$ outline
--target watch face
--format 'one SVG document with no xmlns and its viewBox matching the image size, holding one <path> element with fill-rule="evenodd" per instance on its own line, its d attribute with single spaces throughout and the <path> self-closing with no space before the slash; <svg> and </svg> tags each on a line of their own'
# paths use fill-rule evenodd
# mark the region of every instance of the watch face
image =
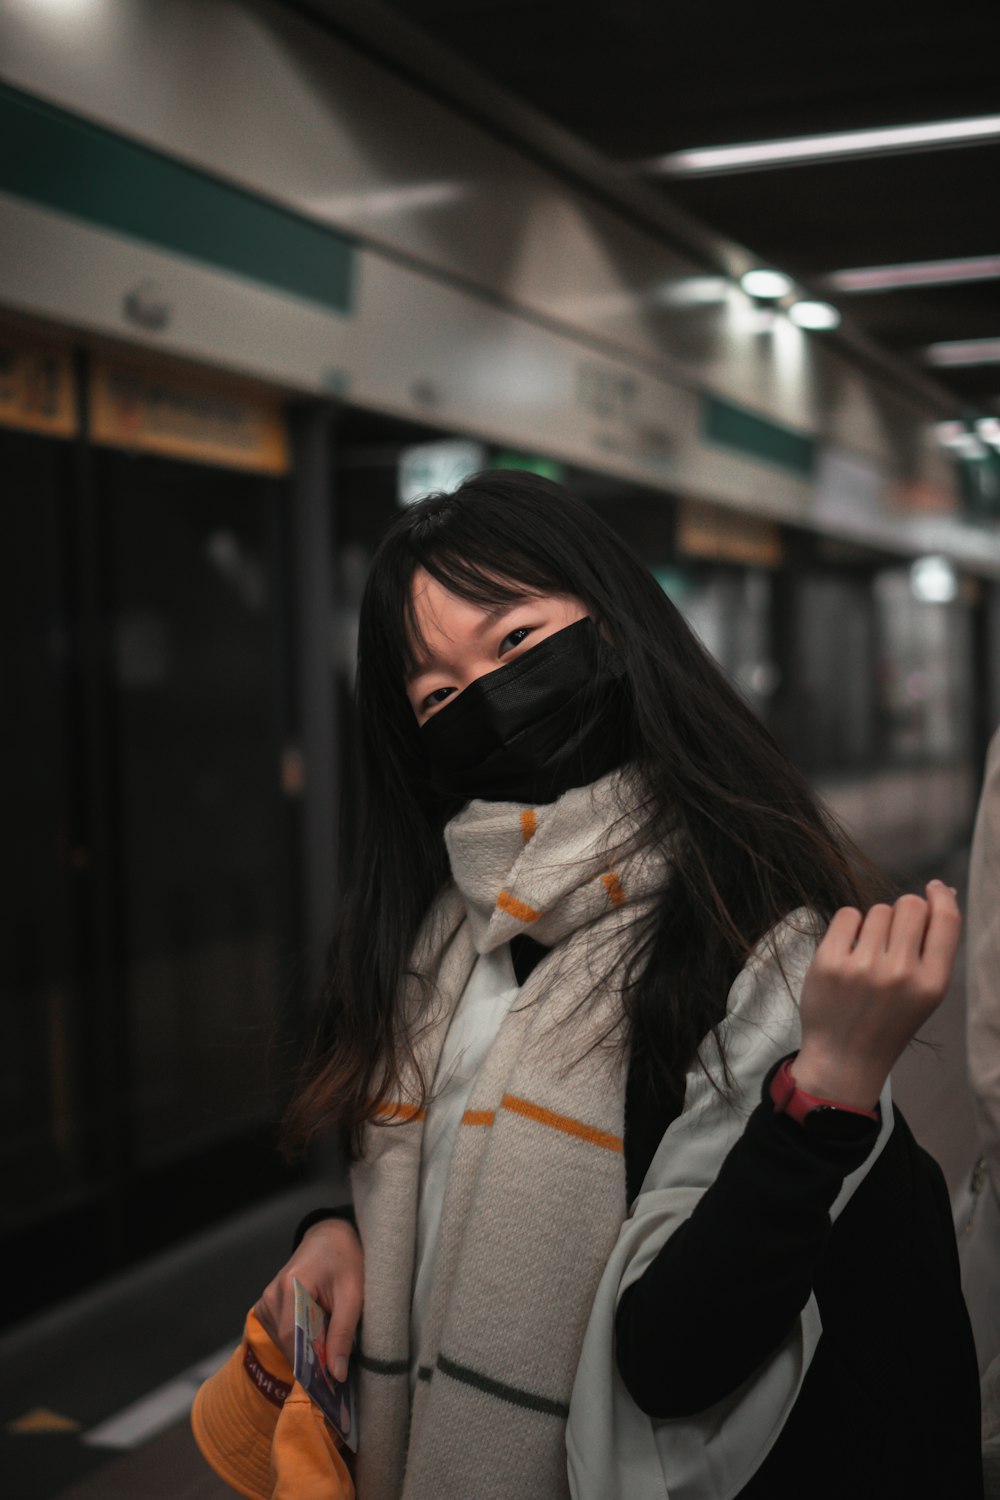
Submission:
<svg viewBox="0 0 1000 1500">
<path fill-rule="evenodd" d="M 802 1121 L 802 1127 L 812 1135 L 833 1141 L 860 1142 L 878 1132 L 879 1122 L 865 1116 L 828 1105 L 819 1105 L 808 1111 Z"/>
</svg>

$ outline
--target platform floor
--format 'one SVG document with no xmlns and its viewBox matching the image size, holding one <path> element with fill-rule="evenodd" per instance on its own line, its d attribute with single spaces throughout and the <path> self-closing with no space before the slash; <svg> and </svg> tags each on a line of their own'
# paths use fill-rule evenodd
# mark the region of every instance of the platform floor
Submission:
<svg viewBox="0 0 1000 1500">
<path fill-rule="evenodd" d="M 86 1478 L 62 1491 L 58 1500 L 233 1500 L 235 1492 L 215 1476 L 203 1459 L 194 1442 L 188 1421 L 185 1417 L 137 1449 L 103 1464 Z"/>
<path fill-rule="evenodd" d="M 295 1225 L 319 1201 L 337 1201 L 347 1190 L 339 1183 L 309 1183 L 273 1198 L 205 1234 L 12 1331 L 0 1341 L 0 1494 L 7 1500 L 57 1500 L 214 1500 L 234 1493 L 212 1476 L 191 1439 L 186 1414 L 206 1360 L 219 1359 L 238 1342 L 246 1311 L 289 1254 Z M 61 1430 L 50 1424 L 57 1420 L 71 1425 Z"/>
<path fill-rule="evenodd" d="M 284 1194 L 0 1339 L 0 1494 L 7 1500 L 221 1500 L 234 1494 L 211 1473 L 193 1444 L 186 1413 L 201 1368 L 236 1343 L 246 1310 L 287 1255 L 294 1224 L 319 1201 L 335 1201 L 344 1185 L 311 1183 Z M 969 1171 L 978 1152 L 965 1075 L 963 973 L 960 960 L 950 994 L 924 1033 L 929 1045 L 911 1047 L 895 1072 L 895 1096 L 919 1140 L 938 1158 L 953 1193 Z M 153 1424 L 132 1448 L 94 1447 L 86 1438 L 115 1418 L 110 1436 L 129 1437 L 130 1410 L 141 1401 Z M 41 1411 L 74 1424 L 70 1430 L 13 1431 L 9 1425 Z M 965 858 L 957 856 L 940 875 L 964 891 Z"/>
</svg>

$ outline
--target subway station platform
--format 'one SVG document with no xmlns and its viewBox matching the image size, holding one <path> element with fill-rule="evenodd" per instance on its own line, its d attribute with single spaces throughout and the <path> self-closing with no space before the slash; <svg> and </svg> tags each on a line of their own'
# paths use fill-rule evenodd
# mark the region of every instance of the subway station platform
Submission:
<svg viewBox="0 0 1000 1500">
<path fill-rule="evenodd" d="M 0 790 L 5 856 L 0 868 L 0 1253 L 8 1302 L 0 1310 L 0 1500 L 222 1500 L 187 1426 L 195 1389 L 236 1343 L 246 1310 L 284 1260 L 301 1213 L 344 1193 L 336 1173 L 297 1187 L 273 1144 L 311 1029 L 340 886 L 364 860 L 365 771 L 355 686 L 363 599 L 377 549 L 411 504 L 489 470 L 561 486 L 637 558 L 670 604 L 658 618 L 691 631 L 773 740 L 875 863 L 909 889 L 938 874 L 962 893 L 984 755 L 1000 720 L 1000 273 L 989 179 L 1000 169 L 992 6 L 952 3 L 945 45 L 925 46 L 935 17 L 856 6 L 865 47 L 851 47 L 850 7 L 838 7 L 804 89 L 771 27 L 726 26 L 710 7 L 445 5 L 427 0 L 24 0 L 0 5 L 0 133 L 0 285 L 0 455 L 5 525 L 0 574 Z M 978 1154 L 966 1076 L 962 961 L 948 998 L 895 1071 L 894 1097 L 957 1195 Z M 575 571 L 568 545 L 551 579 L 603 618 L 602 568 Z"/>
</svg>

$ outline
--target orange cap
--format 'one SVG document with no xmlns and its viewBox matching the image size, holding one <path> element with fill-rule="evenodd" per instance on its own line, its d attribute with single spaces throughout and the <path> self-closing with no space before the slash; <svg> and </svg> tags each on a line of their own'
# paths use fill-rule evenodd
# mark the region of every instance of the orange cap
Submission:
<svg viewBox="0 0 1000 1500">
<path fill-rule="evenodd" d="M 287 1362 L 251 1311 L 246 1318 L 243 1341 L 222 1367 L 199 1388 L 192 1411 L 192 1428 L 201 1453 L 221 1478 L 249 1500 L 354 1500 L 354 1485 L 335 1438 L 322 1413 L 295 1379 Z"/>
</svg>

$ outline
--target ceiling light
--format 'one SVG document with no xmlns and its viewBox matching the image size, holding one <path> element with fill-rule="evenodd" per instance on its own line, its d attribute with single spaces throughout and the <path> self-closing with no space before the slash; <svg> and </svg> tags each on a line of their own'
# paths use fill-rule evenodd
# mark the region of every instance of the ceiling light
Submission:
<svg viewBox="0 0 1000 1500">
<path fill-rule="evenodd" d="M 857 155 L 870 156 L 984 143 L 1000 138 L 1000 115 L 987 116 L 906 126 L 855 130 L 726 146 L 697 148 L 673 152 L 638 164 L 638 171 L 673 176 L 702 175 L 765 169 L 839 159 Z"/>
<path fill-rule="evenodd" d="M 922 602 L 939 603 L 950 603 L 957 597 L 958 581 L 954 567 L 947 558 L 935 554 L 916 559 L 910 569 L 910 585 L 913 596 Z"/>
<path fill-rule="evenodd" d="M 724 276 L 696 275 L 679 279 L 664 286 L 657 294 L 657 300 L 669 306 L 678 307 L 705 306 L 721 304 L 727 300 L 731 284 Z"/>
<path fill-rule="evenodd" d="M 967 366 L 1000 363 L 1000 337 L 936 343 L 925 349 L 925 358 L 931 365 L 942 367 Z"/>
<path fill-rule="evenodd" d="M 819 301 L 804 300 L 794 303 L 788 311 L 789 318 L 800 328 L 812 330 L 825 330 L 837 328 L 842 318 L 838 310 L 830 304 Z"/>
<path fill-rule="evenodd" d="M 755 269 L 747 272 L 742 276 L 740 284 L 745 292 L 753 297 L 769 300 L 779 299 L 793 290 L 792 279 L 780 271 L 769 269 Z"/>
<path fill-rule="evenodd" d="M 316 198 L 311 205 L 315 212 L 332 218 L 375 217 L 437 209 L 451 205 L 467 195 L 467 190 L 460 181 L 431 181 L 411 183 L 392 187 L 374 188 Z"/>
<path fill-rule="evenodd" d="M 1000 256 L 981 257 L 848 269 L 831 273 L 823 278 L 825 285 L 840 292 L 858 293 L 960 283 L 1000 278 Z"/>
<path fill-rule="evenodd" d="M 36 8 L 51 11 L 57 14 L 70 14 L 81 11 L 85 12 L 94 10 L 94 0 L 39 0 L 35 0 Z"/>
</svg>

